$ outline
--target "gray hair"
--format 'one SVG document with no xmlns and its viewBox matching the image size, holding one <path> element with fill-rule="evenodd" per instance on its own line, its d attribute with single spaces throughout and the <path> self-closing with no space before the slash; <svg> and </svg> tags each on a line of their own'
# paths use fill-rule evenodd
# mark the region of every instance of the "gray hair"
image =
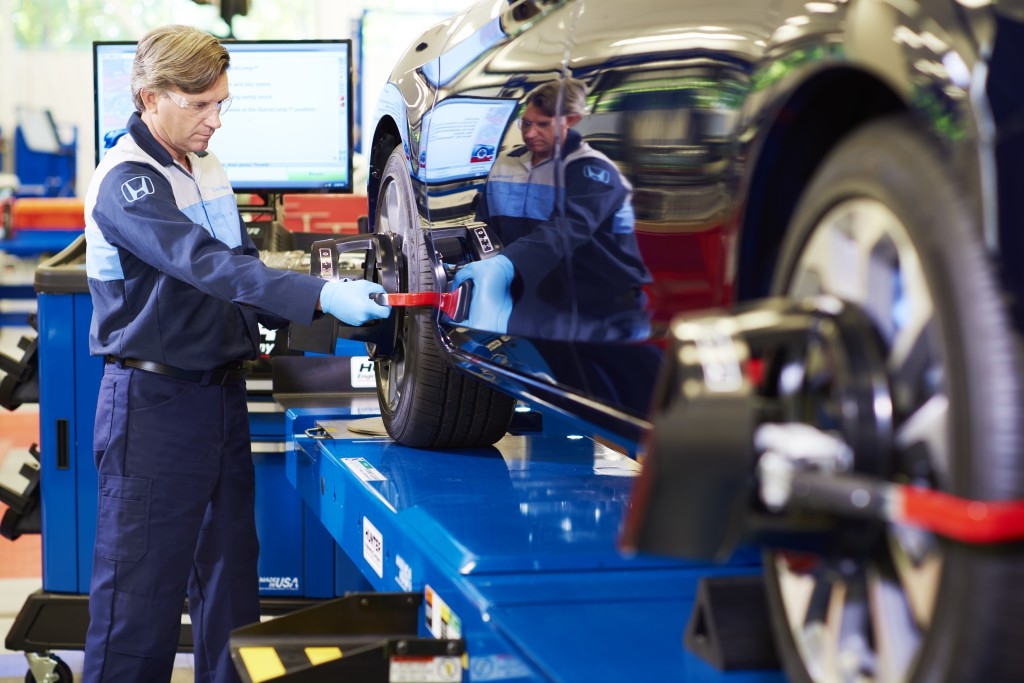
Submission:
<svg viewBox="0 0 1024 683">
<path fill-rule="evenodd" d="M 193 27 L 171 24 L 152 30 L 139 41 L 131 72 L 131 88 L 132 98 L 137 111 L 144 111 L 141 91 L 145 89 L 162 94 L 175 88 L 189 94 L 201 93 L 212 87 L 229 66 L 230 58 L 228 51 L 213 35 Z"/>
<path fill-rule="evenodd" d="M 529 93 L 526 98 L 525 105 L 533 105 L 542 111 L 546 116 L 569 115 L 573 114 L 584 115 L 586 107 L 586 86 L 582 81 L 572 78 L 567 78 L 563 80 L 555 80 L 545 83 Z M 560 91 L 562 100 L 559 112 L 559 103 Z"/>
</svg>

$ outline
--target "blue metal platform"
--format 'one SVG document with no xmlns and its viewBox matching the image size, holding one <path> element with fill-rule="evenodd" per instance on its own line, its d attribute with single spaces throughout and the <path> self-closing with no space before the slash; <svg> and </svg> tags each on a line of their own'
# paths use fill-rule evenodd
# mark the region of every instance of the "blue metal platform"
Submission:
<svg viewBox="0 0 1024 683">
<path fill-rule="evenodd" d="M 19 257 L 38 257 L 48 254 L 55 254 L 66 248 L 77 238 L 83 234 L 83 227 L 63 229 L 22 229 L 15 232 L 13 236 L 7 239 L 0 239 L 0 251 Z"/>
<path fill-rule="evenodd" d="M 322 523 L 377 591 L 422 594 L 418 636 L 465 639 L 464 681 L 577 681 L 784 682 L 780 671 L 722 672 L 684 648 L 682 641 L 701 577 L 759 574 L 759 555 L 752 550 L 728 565 L 709 565 L 652 557 L 624 557 L 615 546 L 638 464 L 585 436 L 573 433 L 572 425 L 547 419 L 542 433 L 508 435 L 493 448 L 451 452 L 408 449 L 379 434 L 380 423 L 341 406 L 335 411 L 291 409 L 287 415 L 289 438 L 286 466 L 288 478 Z"/>
</svg>

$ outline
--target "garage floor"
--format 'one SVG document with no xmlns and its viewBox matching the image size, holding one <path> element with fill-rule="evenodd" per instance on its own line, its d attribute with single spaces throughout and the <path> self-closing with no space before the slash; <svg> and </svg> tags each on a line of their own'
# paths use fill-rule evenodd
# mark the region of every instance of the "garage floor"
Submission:
<svg viewBox="0 0 1024 683">
<path fill-rule="evenodd" d="M 15 616 L 29 593 L 41 587 L 41 544 L 39 535 L 21 536 L 16 542 L 0 537 L 0 632 L 6 637 Z M 0 407 L 0 483 L 13 482 L 23 458 L 28 455 L 28 446 L 38 439 L 38 415 L 37 406 L 23 406 L 14 413 Z M 0 682 L 23 682 L 27 668 L 24 655 L 0 648 Z M 7 506 L 0 502 L 0 514 L 6 511 Z M 0 338 L 4 337 L 4 333 L 0 331 Z"/>
</svg>

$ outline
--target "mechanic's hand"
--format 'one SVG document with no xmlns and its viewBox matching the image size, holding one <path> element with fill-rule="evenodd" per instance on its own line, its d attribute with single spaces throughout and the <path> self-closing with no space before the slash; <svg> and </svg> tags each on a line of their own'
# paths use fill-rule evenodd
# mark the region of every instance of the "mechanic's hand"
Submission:
<svg viewBox="0 0 1024 683">
<path fill-rule="evenodd" d="M 361 325 L 369 320 L 388 317 L 391 310 L 390 306 L 383 306 L 370 299 L 372 295 L 386 292 L 380 284 L 364 279 L 357 280 L 333 280 L 326 283 L 320 292 L 320 304 L 323 311 L 350 325 Z"/>
<path fill-rule="evenodd" d="M 505 255 L 498 255 L 488 259 L 471 262 L 456 272 L 452 285 L 454 289 L 467 280 L 473 280 L 473 287 L 468 316 L 465 322 L 465 326 L 504 334 L 507 330 L 508 321 L 512 310 L 512 303 L 509 289 L 514 275 L 514 265 Z"/>
</svg>

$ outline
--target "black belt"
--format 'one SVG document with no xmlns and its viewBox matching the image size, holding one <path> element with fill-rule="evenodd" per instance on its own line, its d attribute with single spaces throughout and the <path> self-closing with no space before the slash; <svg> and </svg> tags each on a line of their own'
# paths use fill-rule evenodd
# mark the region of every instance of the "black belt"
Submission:
<svg viewBox="0 0 1024 683">
<path fill-rule="evenodd" d="M 182 380 L 194 382 L 204 385 L 221 385 L 240 382 L 246 378 L 247 371 L 241 362 L 230 363 L 220 367 L 205 371 L 197 371 L 186 370 L 151 361 L 123 358 L 107 355 L 104 362 L 115 364 L 124 367 L 137 369 Z"/>
</svg>

